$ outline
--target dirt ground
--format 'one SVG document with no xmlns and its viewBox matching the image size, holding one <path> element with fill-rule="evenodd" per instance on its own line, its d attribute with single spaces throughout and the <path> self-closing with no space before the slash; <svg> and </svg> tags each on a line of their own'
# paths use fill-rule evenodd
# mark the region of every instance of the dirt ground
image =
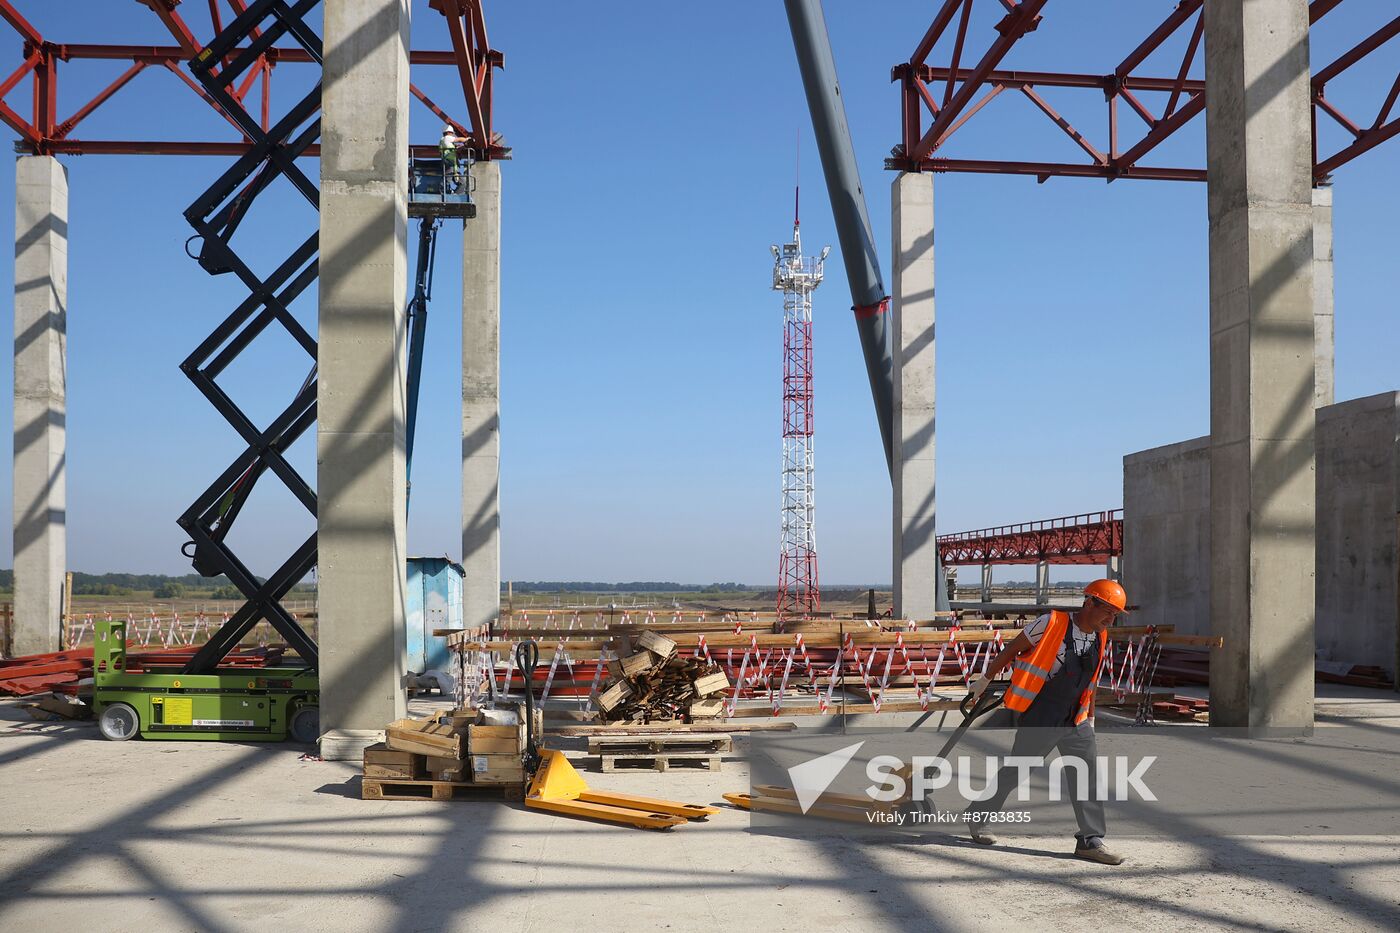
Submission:
<svg viewBox="0 0 1400 933">
<path fill-rule="evenodd" d="M 751 833 L 747 813 L 727 806 L 710 821 L 660 833 L 589 823 L 500 803 L 362 801 L 355 766 L 302 758 L 305 749 L 288 745 L 103 741 L 91 724 L 33 722 L 12 700 L 0 706 L 0 928 L 34 930 L 494 930 L 802 930 L 975 930 L 1050 923 L 1147 930 L 1198 928 L 1397 929 L 1400 925 L 1400 839 L 1388 837 L 1310 838 L 1284 836 L 1230 839 L 1226 845 L 1189 839 L 1125 840 L 1126 865 L 1110 868 L 1073 860 L 1063 846 L 1013 837 L 988 850 L 949 835 L 882 844 L 852 840 L 820 823 L 802 840 Z M 596 760 L 569 753 L 594 786 L 694 802 L 723 803 L 721 793 L 748 789 L 741 740 L 721 773 L 599 774 Z M 1387 731 L 1400 728 L 1400 702 L 1394 695 L 1330 688 L 1318 714 Z"/>
</svg>

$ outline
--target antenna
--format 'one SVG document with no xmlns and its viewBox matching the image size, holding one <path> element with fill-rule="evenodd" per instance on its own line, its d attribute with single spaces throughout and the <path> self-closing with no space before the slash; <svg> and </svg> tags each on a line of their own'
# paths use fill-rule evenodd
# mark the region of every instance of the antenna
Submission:
<svg viewBox="0 0 1400 933">
<path fill-rule="evenodd" d="M 798 228 L 800 224 L 800 129 L 795 134 L 795 187 L 794 210 L 794 229 Z"/>
</svg>

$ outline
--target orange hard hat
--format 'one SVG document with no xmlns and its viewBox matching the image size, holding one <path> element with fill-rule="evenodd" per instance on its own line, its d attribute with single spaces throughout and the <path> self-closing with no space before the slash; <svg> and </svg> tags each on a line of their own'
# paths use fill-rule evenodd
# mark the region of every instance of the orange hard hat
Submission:
<svg viewBox="0 0 1400 933">
<path fill-rule="evenodd" d="M 1085 595 L 1095 598 L 1110 605 L 1120 612 L 1125 611 L 1127 604 L 1125 589 L 1118 582 L 1108 579 L 1099 579 L 1088 584 L 1083 591 Z"/>
</svg>

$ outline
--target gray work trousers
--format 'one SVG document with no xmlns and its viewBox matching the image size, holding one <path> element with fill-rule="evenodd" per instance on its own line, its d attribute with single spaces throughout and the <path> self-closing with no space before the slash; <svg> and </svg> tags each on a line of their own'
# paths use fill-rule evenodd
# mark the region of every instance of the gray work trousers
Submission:
<svg viewBox="0 0 1400 933">
<path fill-rule="evenodd" d="M 1073 727 L 1023 727 L 1017 730 L 1011 755 L 1048 758 L 1049 751 L 1056 750 L 1063 756 L 1083 759 L 1087 763 L 1088 786 L 1084 793 L 1080 793 L 1078 774 L 1076 768 L 1068 767 L 1063 770 L 1063 777 L 1079 828 L 1076 838 L 1083 843 L 1106 834 L 1104 806 L 1098 795 L 1095 764 L 1097 753 L 1094 729 L 1089 721 Z M 1018 769 L 1011 765 L 999 770 L 996 777 L 997 789 L 993 797 L 985 801 L 973 802 L 968 808 L 968 812 L 996 812 L 1002 810 L 1007 797 L 1017 787 Z"/>
</svg>

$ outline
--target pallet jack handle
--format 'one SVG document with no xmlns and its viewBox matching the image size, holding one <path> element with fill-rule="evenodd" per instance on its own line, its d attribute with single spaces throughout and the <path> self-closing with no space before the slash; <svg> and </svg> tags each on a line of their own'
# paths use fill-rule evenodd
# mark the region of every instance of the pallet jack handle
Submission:
<svg viewBox="0 0 1400 933">
<path fill-rule="evenodd" d="M 960 703 L 959 708 L 963 715 L 963 721 L 955 730 L 939 753 L 939 757 L 946 759 L 948 754 L 975 721 L 993 711 L 1002 704 L 1006 685 L 993 683 L 979 696 L 975 696 L 970 690 Z"/>
<path fill-rule="evenodd" d="M 515 662 L 522 672 L 524 680 L 526 731 L 526 746 L 523 760 L 524 770 L 533 775 L 539 768 L 541 761 L 538 745 L 538 738 L 534 733 L 534 720 L 533 675 L 539 660 L 539 651 L 537 643 L 532 640 L 525 640 L 517 645 L 515 651 Z"/>
</svg>

